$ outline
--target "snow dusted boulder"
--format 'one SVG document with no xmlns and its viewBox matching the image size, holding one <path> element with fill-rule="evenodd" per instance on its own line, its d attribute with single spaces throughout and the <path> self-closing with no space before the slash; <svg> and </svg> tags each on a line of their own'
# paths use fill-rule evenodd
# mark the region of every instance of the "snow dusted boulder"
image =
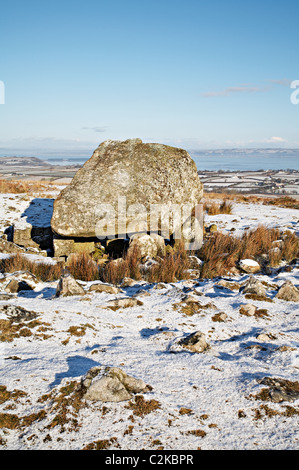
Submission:
<svg viewBox="0 0 299 470">
<path fill-rule="evenodd" d="M 115 295 L 119 293 L 120 291 L 120 289 L 116 287 L 109 284 L 101 283 L 94 283 L 96 284 L 92 284 L 89 289 L 89 292 L 102 293 L 113 294 Z"/>
<path fill-rule="evenodd" d="M 276 295 L 276 298 L 281 299 L 286 301 L 299 302 L 299 290 L 293 285 L 291 281 L 286 281 L 279 289 Z"/>
<path fill-rule="evenodd" d="M 202 353 L 209 349 L 209 346 L 206 340 L 205 334 L 200 331 L 197 331 L 177 341 L 175 341 L 170 347 L 170 351 L 175 352 L 178 350 L 177 347 L 181 348 L 182 347 L 189 350 L 190 352 L 197 353 Z"/>
<path fill-rule="evenodd" d="M 253 294 L 260 297 L 266 297 L 266 290 L 263 284 L 252 276 L 250 276 L 250 277 L 243 286 L 240 287 L 240 293 L 245 294 Z"/>
<path fill-rule="evenodd" d="M 151 258 L 155 258 L 158 253 L 158 247 L 153 237 L 149 235 L 145 234 L 134 234 L 130 239 L 130 243 L 128 251 L 128 256 L 133 255 L 131 254 L 136 253 L 136 256 L 140 259 L 147 257 Z"/>
<path fill-rule="evenodd" d="M 63 190 L 55 201 L 53 214 L 51 222 L 52 229 L 55 233 L 64 237 L 93 237 L 122 236 L 137 233 L 145 233 L 157 230 L 151 226 L 149 217 L 152 206 L 157 204 L 161 207 L 171 209 L 175 204 L 180 206 L 187 204 L 191 206 L 191 210 L 200 204 L 203 194 L 203 186 L 199 178 L 195 162 L 185 150 L 155 143 L 144 143 L 139 139 L 132 139 L 121 142 L 109 140 L 101 144 L 95 151 L 92 156 L 76 174 L 71 183 Z M 176 223 L 175 218 L 170 210 L 169 232 L 173 234 Z"/>
<path fill-rule="evenodd" d="M 151 389 L 143 380 L 135 378 L 126 374 L 125 372 L 118 368 L 108 367 L 103 370 L 101 367 L 95 367 L 90 370 L 82 381 L 82 387 L 86 390 L 83 396 L 84 399 L 90 401 L 115 402 L 120 402 L 130 400 L 133 396 L 133 394 L 140 393 L 145 393 L 151 390 Z"/>
<path fill-rule="evenodd" d="M 249 273 L 255 273 L 260 272 L 261 268 L 259 264 L 255 261 L 251 259 L 243 259 L 245 260 L 240 260 L 239 265 L 239 266 L 244 272 Z"/>
<path fill-rule="evenodd" d="M 135 298 L 129 297 L 126 297 L 117 299 L 109 301 L 108 301 L 106 306 L 102 307 L 104 308 L 108 308 L 113 310 L 117 310 L 123 308 L 130 308 L 143 305 L 143 302 Z"/>
<path fill-rule="evenodd" d="M 8 318 L 12 321 L 17 323 L 20 322 L 27 321 L 31 321 L 37 318 L 39 315 L 38 313 L 31 311 L 28 310 L 22 307 L 10 304 L 6 304 L 8 305 L 1 305 L 0 308 L 0 313 L 3 313 L 8 316 Z"/>
<path fill-rule="evenodd" d="M 24 253 L 25 251 L 25 249 L 21 247 L 20 247 L 12 242 L 8 241 L 3 238 L 0 238 L 0 252 L 5 254 L 9 254 Z"/>
<path fill-rule="evenodd" d="M 36 277 L 32 273 L 25 271 L 21 271 L 11 274 L 6 274 L 5 279 L 6 284 L 4 290 L 10 293 L 17 293 L 21 291 L 30 290 L 34 290 L 37 285 L 38 285 L 38 281 Z"/>
<path fill-rule="evenodd" d="M 241 305 L 239 311 L 242 315 L 250 316 L 254 316 L 257 310 L 257 307 L 255 305 L 251 304 L 244 304 L 246 305 Z"/>
<path fill-rule="evenodd" d="M 83 288 L 74 278 L 74 277 L 67 273 L 62 275 L 58 283 L 58 285 L 56 291 L 56 297 L 63 297 L 72 296 L 85 295 L 85 292 Z"/>
</svg>

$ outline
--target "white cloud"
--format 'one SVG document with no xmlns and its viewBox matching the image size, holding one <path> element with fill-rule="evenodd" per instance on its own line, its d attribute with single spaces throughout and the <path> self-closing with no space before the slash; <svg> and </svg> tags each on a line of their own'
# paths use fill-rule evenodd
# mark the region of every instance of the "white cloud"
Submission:
<svg viewBox="0 0 299 470">
<path fill-rule="evenodd" d="M 97 133 L 102 133 L 106 132 L 107 128 L 108 127 L 102 126 L 103 127 L 98 126 L 98 127 L 96 126 L 94 127 L 82 127 L 82 130 L 91 130 Z"/>
<path fill-rule="evenodd" d="M 270 143 L 286 143 L 287 141 L 287 140 L 281 137 L 274 136 L 269 139 L 265 139 L 265 142 Z"/>
<path fill-rule="evenodd" d="M 284 86 L 289 87 L 292 81 L 293 80 L 285 79 L 272 79 L 268 80 L 268 81 L 274 84 Z"/>
<path fill-rule="evenodd" d="M 232 94 L 241 93 L 252 93 L 265 92 L 269 90 L 270 88 L 269 86 L 265 87 L 245 86 L 237 86 L 235 87 L 228 87 L 223 90 L 203 93 L 203 95 L 201 96 L 207 97 L 228 96 Z"/>
</svg>

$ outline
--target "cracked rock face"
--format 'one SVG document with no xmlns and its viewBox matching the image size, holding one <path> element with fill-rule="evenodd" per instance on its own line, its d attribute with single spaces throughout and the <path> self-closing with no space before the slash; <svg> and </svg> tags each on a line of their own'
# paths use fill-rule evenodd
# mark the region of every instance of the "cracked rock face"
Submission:
<svg viewBox="0 0 299 470">
<path fill-rule="evenodd" d="M 58 283 L 56 291 L 56 297 L 66 297 L 71 296 L 84 295 L 85 293 L 84 289 L 83 288 L 74 278 L 74 277 L 69 274 L 65 274 L 67 275 L 62 275 Z"/>
<path fill-rule="evenodd" d="M 299 290 L 293 285 L 291 281 L 286 281 L 279 289 L 276 298 L 281 299 L 287 301 L 295 302 L 299 302 Z"/>
<path fill-rule="evenodd" d="M 149 217 L 152 204 L 162 204 L 166 207 L 170 207 L 175 204 L 180 205 L 188 204 L 193 208 L 199 204 L 203 195 L 203 186 L 199 179 L 195 163 L 185 150 L 160 144 L 143 143 L 139 138 L 125 141 L 105 141 L 95 151 L 93 155 L 76 174 L 70 185 L 61 192 L 54 204 L 54 210 L 51 222 L 52 230 L 57 234 L 64 237 L 97 237 L 119 235 L 145 232 L 151 230 Z M 174 231 L 174 218 L 170 213 L 170 233 Z"/>
<path fill-rule="evenodd" d="M 180 341 L 180 345 L 194 353 L 202 353 L 208 349 L 209 349 L 209 345 L 206 341 L 206 337 L 205 336 L 202 332 L 198 331 L 196 332 L 191 334 L 185 338 Z"/>
<path fill-rule="evenodd" d="M 267 377 L 262 378 L 264 379 L 259 380 L 259 383 L 265 385 L 269 387 L 268 392 L 268 397 L 272 402 L 276 403 L 280 403 L 286 401 L 291 402 L 296 401 L 299 397 L 299 383 L 279 378 Z"/>
<path fill-rule="evenodd" d="M 151 389 L 143 380 L 132 377 L 128 375 L 119 368 L 108 367 L 104 370 L 100 367 L 95 367 L 90 370 L 82 382 L 82 386 L 86 390 L 83 396 L 85 400 L 93 401 L 112 402 L 120 402 L 130 400 L 133 396 L 133 394 L 147 392 Z"/>
<path fill-rule="evenodd" d="M 239 289 L 240 293 L 247 294 L 254 294 L 262 297 L 266 297 L 266 290 L 262 283 L 253 277 L 251 276 L 246 283 Z"/>
</svg>

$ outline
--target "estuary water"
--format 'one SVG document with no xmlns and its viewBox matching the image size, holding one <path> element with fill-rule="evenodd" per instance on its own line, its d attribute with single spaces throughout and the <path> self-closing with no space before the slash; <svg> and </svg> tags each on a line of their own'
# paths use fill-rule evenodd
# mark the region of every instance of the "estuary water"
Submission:
<svg viewBox="0 0 299 470">
<path fill-rule="evenodd" d="M 246 171 L 269 170 L 295 170 L 299 171 L 299 153 L 285 154 L 255 154 L 235 153 L 234 155 L 220 154 L 213 154 L 201 152 L 195 152 L 189 151 L 190 154 L 197 166 L 198 170 L 217 171 L 217 170 L 232 171 Z M 53 165 L 83 165 L 90 157 L 71 157 L 40 157 Z"/>
</svg>

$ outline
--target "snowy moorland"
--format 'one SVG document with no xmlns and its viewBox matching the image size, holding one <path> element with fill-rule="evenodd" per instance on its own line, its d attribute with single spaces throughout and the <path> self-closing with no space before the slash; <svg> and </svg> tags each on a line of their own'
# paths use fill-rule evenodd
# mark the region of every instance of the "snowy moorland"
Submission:
<svg viewBox="0 0 299 470">
<path fill-rule="evenodd" d="M 177 450 L 268 449 L 299 449 L 299 403 L 297 382 L 299 377 L 299 332 L 298 325 L 299 303 L 276 298 L 278 288 L 288 280 L 299 287 L 298 262 L 284 270 L 283 266 L 265 274 L 254 274 L 266 289 L 266 299 L 249 301 L 239 289 L 248 279 L 250 274 L 241 273 L 211 280 L 190 280 L 167 284 L 152 284 L 137 282 L 127 287 L 121 287 L 117 293 L 99 292 L 90 289 L 94 282 L 79 282 L 85 292 L 84 296 L 56 297 L 57 282 L 35 282 L 34 289 L 9 295 L 5 289 L 9 278 L 4 272 L 0 284 L 0 445 L 3 450 L 70 449 L 76 450 L 97 448 L 130 450 L 153 449 Z M 259 224 L 299 232 L 298 210 L 252 204 L 235 203 L 231 215 L 206 216 L 207 224 L 217 224 L 219 230 L 236 235 Z M 127 401 L 116 403 L 84 400 L 78 392 L 82 380 L 91 368 L 116 367 L 149 385 L 147 392 L 137 394 Z M 25 217 L 29 201 L 21 195 L 1 195 L 1 229 Z M 181 345 L 180 341 L 198 330 L 204 334 L 208 347 L 201 353 L 192 352 Z M 294 386 L 286 399 L 271 400 L 271 379 L 283 379 Z M 42 209 L 36 212 L 48 221 L 52 205 L 50 200 L 41 201 Z M 129 307 L 116 307 L 111 301 L 125 298 L 138 299 Z M 256 306 L 255 314 L 245 315 L 241 307 L 249 303 Z M 198 307 L 195 312 L 185 307 L 193 301 Z"/>
</svg>

